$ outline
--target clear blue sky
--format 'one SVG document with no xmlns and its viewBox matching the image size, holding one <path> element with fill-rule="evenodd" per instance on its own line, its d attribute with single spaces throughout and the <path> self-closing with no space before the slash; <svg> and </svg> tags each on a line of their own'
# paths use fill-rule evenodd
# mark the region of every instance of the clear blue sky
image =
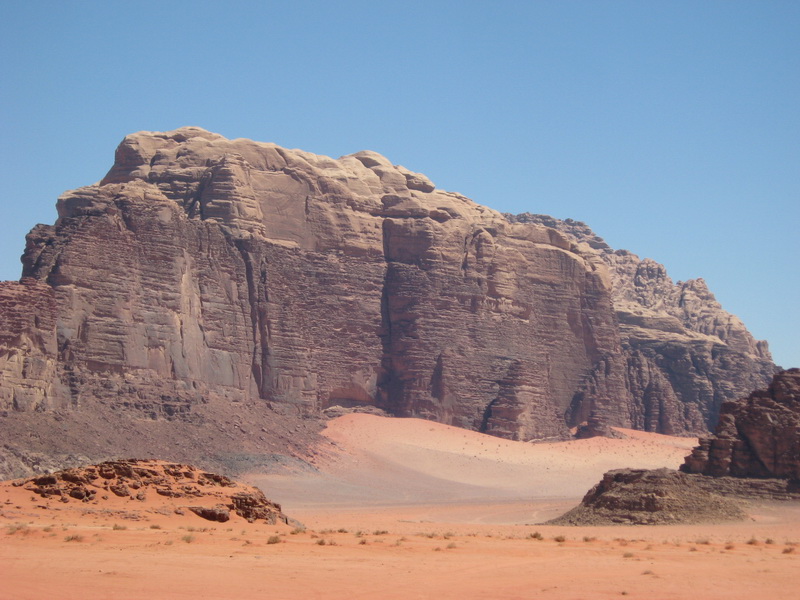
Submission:
<svg viewBox="0 0 800 600">
<path fill-rule="evenodd" d="M 64 191 L 99 180 L 111 165 L 115 146 L 129 132 L 197 125 L 230 137 L 246 137 L 336 157 L 369 148 L 429 177 L 438 185 L 502 211 L 543 213 L 585 221 L 612 245 L 664 263 L 674 280 L 704 277 L 725 308 L 741 317 L 757 338 L 768 339 L 778 364 L 800 367 L 800 289 L 798 233 L 800 217 L 800 2 L 791 1 L 716 1 L 382 2 L 315 1 L 271 2 L 31 2 L 5 3 L 0 24 L 0 111 L 0 279 L 18 279 L 25 234 L 36 222 L 55 222 L 54 200 Z"/>
</svg>

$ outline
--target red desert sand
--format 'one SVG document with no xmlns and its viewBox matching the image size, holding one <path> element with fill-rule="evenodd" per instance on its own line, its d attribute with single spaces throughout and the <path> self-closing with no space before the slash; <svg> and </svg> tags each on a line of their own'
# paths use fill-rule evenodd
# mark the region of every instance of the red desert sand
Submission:
<svg viewBox="0 0 800 600">
<path fill-rule="evenodd" d="M 102 503 L 47 500 L 7 483 L 0 484 L 0 599 L 192 599 L 387 598 L 584 599 L 630 597 L 654 599 L 691 598 L 760 599 L 796 598 L 800 559 L 800 503 L 752 503 L 746 521 L 695 526 L 556 527 L 537 524 L 568 510 L 609 468 L 678 466 L 697 440 L 622 430 L 626 438 L 531 444 L 507 441 L 430 422 L 352 414 L 331 421 L 325 433 L 331 443 L 318 451 L 315 469 L 267 474 L 253 473 L 243 479 L 262 488 L 269 499 L 283 504 L 283 511 L 306 526 L 251 523 L 232 513 L 228 523 L 209 522 L 188 511 L 176 515 L 173 509 L 193 502 L 156 495 L 141 501 L 113 497 Z"/>
</svg>

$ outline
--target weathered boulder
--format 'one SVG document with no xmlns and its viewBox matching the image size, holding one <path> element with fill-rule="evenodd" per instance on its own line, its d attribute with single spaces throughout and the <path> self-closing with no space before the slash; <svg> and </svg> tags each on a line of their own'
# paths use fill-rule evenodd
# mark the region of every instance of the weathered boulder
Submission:
<svg viewBox="0 0 800 600">
<path fill-rule="evenodd" d="M 718 425 L 713 436 L 703 438 L 680 469 L 686 472 L 717 476 L 728 475 L 739 477 L 764 478 L 783 478 L 800 482 L 800 370 L 796 368 L 777 373 L 768 389 L 755 391 L 745 398 L 723 404 Z"/>
</svg>

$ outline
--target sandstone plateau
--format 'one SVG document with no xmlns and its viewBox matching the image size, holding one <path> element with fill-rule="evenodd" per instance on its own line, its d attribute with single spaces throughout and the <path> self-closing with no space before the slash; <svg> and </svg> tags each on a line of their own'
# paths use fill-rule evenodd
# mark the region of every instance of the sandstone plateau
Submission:
<svg viewBox="0 0 800 600">
<path fill-rule="evenodd" d="M 335 159 L 243 139 L 232 140 L 191 126 L 166 133 L 141 132 L 128 136 L 118 147 L 113 167 L 100 182 L 60 196 L 56 224 L 36 226 L 27 237 L 21 280 L 0 285 L 0 475 L 13 476 L 122 455 L 160 456 L 235 472 L 296 456 L 305 459 L 325 409 L 366 407 L 400 417 L 419 417 L 516 440 L 565 439 L 576 426 L 583 435 L 602 434 L 617 426 L 671 434 L 706 433 L 716 424 L 721 404 L 767 384 L 775 370 L 765 343 L 755 341 L 738 319 L 723 310 L 701 280 L 674 284 L 659 263 L 610 248 L 581 223 L 533 215 L 505 216 L 455 193 L 438 190 L 429 179 L 367 151 Z"/>
</svg>

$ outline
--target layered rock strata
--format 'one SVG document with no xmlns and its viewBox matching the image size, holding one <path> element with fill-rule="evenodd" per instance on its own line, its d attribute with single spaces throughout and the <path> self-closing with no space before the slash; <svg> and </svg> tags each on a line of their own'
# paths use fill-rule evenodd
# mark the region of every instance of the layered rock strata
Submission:
<svg viewBox="0 0 800 600">
<path fill-rule="evenodd" d="M 747 398 L 725 403 L 722 407 L 719 423 L 713 436 L 702 438 L 700 443 L 686 459 L 680 470 L 690 473 L 701 473 L 706 475 L 757 478 L 781 478 L 791 480 L 800 487 L 800 369 L 789 369 L 776 375 L 768 388 L 751 393 Z"/>
<path fill-rule="evenodd" d="M 748 397 L 723 404 L 719 423 L 713 436 L 702 438 L 678 471 L 668 469 L 648 470 L 623 469 L 606 472 L 602 480 L 586 494 L 579 506 L 554 520 L 552 524 L 587 525 L 614 524 L 659 524 L 704 522 L 744 518 L 741 500 L 800 500 L 800 369 L 790 369 L 776 374 L 768 389 L 752 392 Z"/>
<path fill-rule="evenodd" d="M 763 345 L 757 369 L 750 354 L 731 352 L 707 319 L 696 317 L 695 331 L 672 316 L 655 319 L 641 302 L 646 327 L 622 316 L 628 272 L 573 232 L 538 223 L 513 221 L 456 193 L 440 191 L 424 176 L 395 165 L 372 151 L 335 159 L 243 139 L 229 140 L 196 127 L 169 132 L 132 134 L 119 145 L 113 169 L 99 182 L 59 197 L 56 224 L 36 226 L 27 237 L 21 281 L 0 284 L 0 427 L 16 432 L 49 425 L 23 440 L 7 435 L 5 462 L 48 448 L 48 439 L 64 453 L 86 453 L 87 445 L 62 444 L 56 432 L 72 423 L 125 423 L 143 435 L 181 435 L 189 447 L 220 446 L 227 437 L 250 450 L 280 451 L 292 430 L 329 407 L 373 407 L 394 415 L 421 417 L 518 440 L 567 437 L 569 428 L 586 423 L 595 434 L 609 426 L 635 427 L 668 433 L 695 432 L 713 421 L 717 399 L 762 376 L 771 363 Z M 728 339 L 750 343 L 745 331 L 729 327 Z M 644 287 L 652 300 L 662 289 L 647 281 Z M 709 365 L 697 360 L 699 346 L 708 349 Z M 192 460 L 192 450 L 173 448 L 182 460 Z M 100 454 L 114 439 L 87 446 Z M 695 311 L 706 312 L 707 298 L 698 297 Z M 133 450 L 136 440 L 116 451 Z"/>
<path fill-rule="evenodd" d="M 673 434 L 713 430 L 718 420 L 721 405 L 768 384 L 776 370 L 765 342 L 755 340 L 738 318 L 723 309 L 702 279 L 673 283 L 664 266 L 650 259 L 643 259 L 625 250 L 614 250 L 582 222 L 526 213 L 519 215 L 506 215 L 512 222 L 531 223 L 552 227 L 577 240 L 580 246 L 595 250 L 609 270 L 614 311 L 618 322 L 622 354 L 619 358 L 619 368 L 623 370 L 632 426 L 638 429 Z M 602 430 L 603 423 L 589 420 L 589 432 Z M 587 385 L 592 392 L 598 385 L 591 379 Z"/>
<path fill-rule="evenodd" d="M 294 522 L 282 512 L 281 506 L 267 499 L 260 490 L 237 482 L 218 474 L 205 472 L 189 465 L 170 463 L 165 461 L 128 459 L 108 461 L 99 464 L 67 469 L 25 480 L 14 481 L 13 485 L 30 491 L 46 499 L 55 499 L 65 503 L 78 502 L 102 505 L 111 498 L 118 497 L 144 502 L 159 497 L 172 499 L 177 512 L 188 510 L 207 520 L 227 522 L 233 513 L 251 522 L 260 520 L 270 524 Z"/>
<path fill-rule="evenodd" d="M 704 483 L 703 478 L 668 469 L 650 470 L 623 469 L 606 472 L 601 481 L 588 492 L 578 506 L 549 523 L 560 525 L 648 525 L 710 522 L 744 519 L 745 514 L 737 501 L 719 494 Z"/>
</svg>

